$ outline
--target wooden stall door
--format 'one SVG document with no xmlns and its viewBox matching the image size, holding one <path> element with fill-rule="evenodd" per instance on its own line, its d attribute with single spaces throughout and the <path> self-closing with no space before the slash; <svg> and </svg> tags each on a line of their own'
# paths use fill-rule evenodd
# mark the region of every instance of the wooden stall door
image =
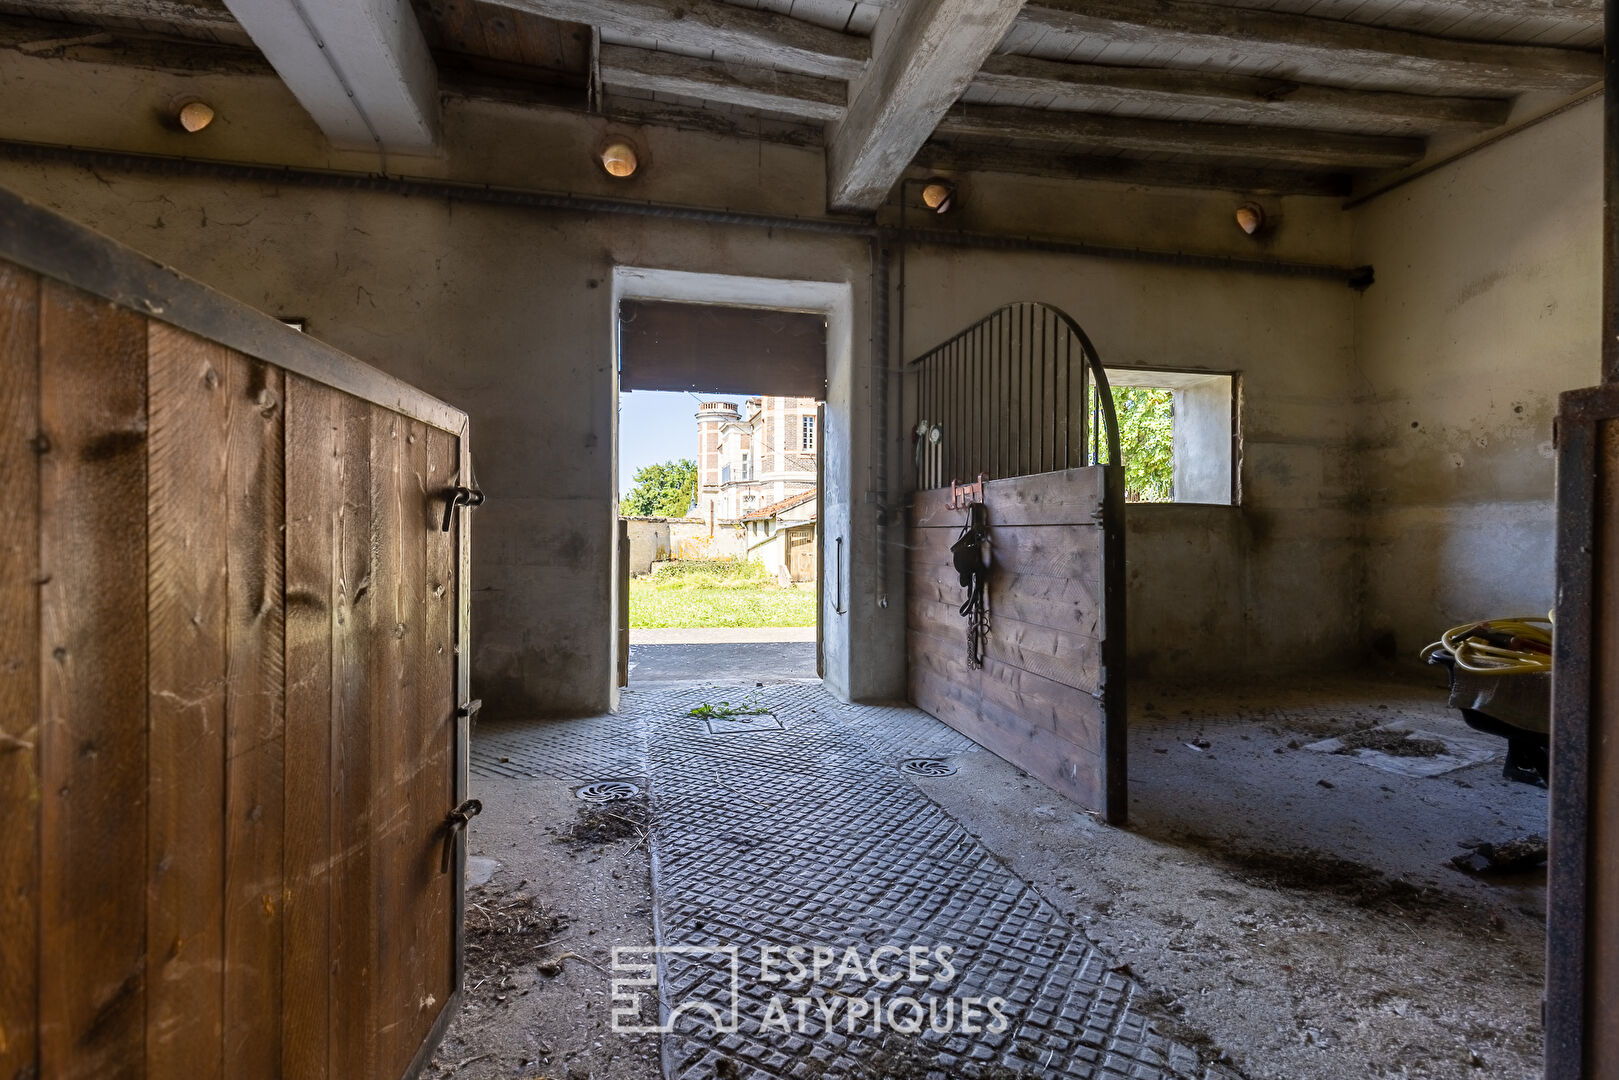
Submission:
<svg viewBox="0 0 1619 1080">
<path fill-rule="evenodd" d="M 815 550 L 814 531 L 812 527 L 794 528 L 789 532 L 786 540 L 787 554 L 787 563 L 791 580 L 795 582 L 809 582 L 814 580 L 815 572 Z"/>
<path fill-rule="evenodd" d="M 286 1045 L 310 1060 L 296 1074 L 392 1078 L 404 1076 L 455 992 L 456 866 L 443 870 L 444 816 L 456 804 L 455 535 L 442 529 L 445 494 L 457 476 L 457 439 L 450 434 L 302 378 L 291 377 L 288 386 L 288 756 L 289 772 L 288 862 L 298 885 L 289 895 L 289 981 L 309 991 L 287 1004 Z"/>
<path fill-rule="evenodd" d="M 438 427 L 297 373 L 299 367 L 361 389 L 379 374 L 70 224 L 0 196 L 0 247 L 43 232 L 30 267 L 0 257 L 0 470 L 17 502 L 0 527 L 0 944 L 0 1077 L 395 1080 L 416 1071 L 458 1002 L 461 854 L 445 869 L 445 818 L 463 792 L 464 724 L 458 717 L 465 514 L 442 527 L 464 460 L 464 430 L 446 406 Z M 59 253 L 76 251 L 117 280 L 112 300 L 38 269 Z M 239 343 L 262 331 L 281 359 L 274 364 L 197 332 L 214 324 Z M 189 328 L 150 318 L 155 310 L 182 311 Z M 409 391 L 389 382 L 387 400 L 403 402 Z"/>
<path fill-rule="evenodd" d="M 907 563 L 907 647 L 910 699 L 921 708 L 1110 822 L 1122 823 L 1126 813 L 1124 692 L 1122 666 L 1121 536 L 1107 514 L 1106 485 L 1113 482 L 1106 467 L 1089 467 L 986 482 L 983 494 L 991 531 L 991 570 L 987 592 L 989 624 L 981 670 L 968 667 L 965 620 L 957 611 L 964 597 L 950 550 L 965 519 L 965 510 L 951 508 L 950 488 L 917 492 L 911 513 Z"/>
</svg>

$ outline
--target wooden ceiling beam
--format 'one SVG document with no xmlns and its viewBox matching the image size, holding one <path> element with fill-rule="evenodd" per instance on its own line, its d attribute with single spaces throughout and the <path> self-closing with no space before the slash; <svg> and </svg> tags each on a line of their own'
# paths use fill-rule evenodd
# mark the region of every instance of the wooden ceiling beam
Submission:
<svg viewBox="0 0 1619 1080">
<path fill-rule="evenodd" d="M 1052 145 L 1071 152 L 1098 151 L 1164 152 L 1216 159 L 1333 169 L 1387 169 L 1407 166 L 1421 158 L 1426 146 L 1422 139 L 1226 124 L 1187 122 L 997 106 L 958 106 L 937 127 L 939 137 L 1003 140 Z"/>
<path fill-rule="evenodd" d="M 1025 8 L 1020 22 L 1045 30 L 1115 42 L 1188 49 L 1279 63 L 1315 83 L 1374 75 L 1411 82 L 1437 90 L 1469 90 L 1507 94 L 1528 90 L 1577 91 L 1602 80 L 1601 54 L 1583 50 L 1461 41 L 1410 32 L 1281 12 L 1222 6 L 1185 0 L 1035 0 Z"/>
<path fill-rule="evenodd" d="M 234 45 L 251 45 L 251 40 L 229 11 L 200 0 L 43 0 L 0 0 L 0 14 L 28 18 L 151 32 L 159 28 L 168 33 L 197 40 Z"/>
<path fill-rule="evenodd" d="M 823 122 L 839 119 L 845 114 L 846 85 L 838 81 L 631 47 L 603 44 L 600 49 L 599 72 L 605 86 L 669 93 Z"/>
<path fill-rule="evenodd" d="M 1352 130 L 1372 125 L 1392 125 L 1416 136 L 1443 128 L 1486 129 L 1504 124 L 1511 103 L 1503 99 L 1430 96 L 1307 86 L 1285 80 L 1216 73 L 1062 63 L 1015 55 L 989 56 L 973 86 L 1054 98 L 1054 109 L 1076 112 L 1101 112 L 1120 105 L 1170 109 L 1192 104 L 1219 110 L 1215 120 L 1287 127 Z M 603 45 L 599 64 L 603 81 L 609 86 L 675 94 L 820 122 L 835 121 L 844 114 L 847 92 L 841 81 L 624 46 Z"/>
<path fill-rule="evenodd" d="M 1604 9 L 1603 0 L 1447 0 L 1447 5 L 1461 13 L 1483 15 L 1503 15 L 1519 17 L 1546 17 L 1575 21 L 1588 25 L 1594 25 L 1601 21 Z"/>
<path fill-rule="evenodd" d="M 871 55 L 869 39 L 832 30 L 772 12 L 752 9 L 712 0 L 491 0 L 499 5 L 564 21 L 586 23 L 607 31 L 654 40 L 681 48 L 744 55 L 763 68 L 773 66 L 803 74 L 849 79 L 864 71 Z"/>
<path fill-rule="evenodd" d="M 1488 129 L 1502 125 L 1507 118 L 1511 102 L 1505 99 L 1433 96 L 1306 85 L 1288 80 L 1225 73 L 1064 63 L 1017 55 L 991 56 L 974 82 L 974 87 L 1053 98 L 1052 108 L 1074 111 L 1105 111 L 1116 106 L 1172 108 L 1200 104 L 1220 111 L 1217 119 L 1301 127 L 1362 128 L 1371 125 L 1393 125 L 1417 135 L 1443 128 Z"/>
<path fill-rule="evenodd" d="M 1106 181 L 1118 183 L 1220 190 L 1246 194 L 1306 195 L 1340 197 L 1351 194 L 1352 180 L 1350 173 L 1270 168 L 1215 162 L 1180 162 L 1000 148 L 982 148 L 930 140 L 912 164 L 925 172 L 959 173 L 968 172 Z"/>
<path fill-rule="evenodd" d="M 932 133 L 941 115 L 953 105 L 1015 21 L 1024 0 L 913 0 L 898 10 L 885 11 L 876 33 L 880 46 L 869 70 L 851 86 L 848 110 L 827 132 L 828 204 L 834 209 L 872 211 L 879 207 L 916 153 Z"/>
</svg>

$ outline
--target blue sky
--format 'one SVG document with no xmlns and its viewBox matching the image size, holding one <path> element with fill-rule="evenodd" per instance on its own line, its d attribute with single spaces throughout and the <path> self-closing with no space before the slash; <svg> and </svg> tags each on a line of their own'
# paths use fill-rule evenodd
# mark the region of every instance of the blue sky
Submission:
<svg viewBox="0 0 1619 1080">
<path fill-rule="evenodd" d="M 635 391 L 619 395 L 619 493 L 621 497 L 632 488 L 634 471 L 646 465 L 681 458 L 697 459 L 697 432 L 695 416 L 699 402 L 719 398 L 741 404 L 749 395 L 699 395 L 694 393 Z"/>
</svg>

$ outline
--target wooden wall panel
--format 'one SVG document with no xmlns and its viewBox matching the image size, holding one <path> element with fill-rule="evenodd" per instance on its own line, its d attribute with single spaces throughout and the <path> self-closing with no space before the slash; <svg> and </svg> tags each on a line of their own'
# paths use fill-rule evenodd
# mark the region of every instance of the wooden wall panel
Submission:
<svg viewBox="0 0 1619 1080">
<path fill-rule="evenodd" d="M 1123 816 L 1122 787 L 1110 774 L 1110 746 L 1122 741 L 1108 722 L 1105 630 L 1103 470 L 1091 468 L 992 481 L 983 490 L 991 528 L 991 574 L 987 592 L 990 632 L 984 644 L 982 670 L 967 668 L 965 622 L 958 610 L 964 596 L 950 553 L 966 512 L 949 508 L 949 489 L 918 492 L 912 507 L 907 563 L 907 642 L 910 696 L 917 705 L 1080 804 L 1119 820 Z"/>
<path fill-rule="evenodd" d="M 984 502 L 992 521 L 1004 526 L 1101 524 L 1103 512 L 1101 481 L 1092 469 L 1073 469 L 985 482 Z M 919 527 L 959 528 L 963 512 L 950 508 L 951 488 L 945 487 L 915 492 L 911 519 Z"/>
<path fill-rule="evenodd" d="M 447 883 L 442 868 L 442 813 L 458 804 L 455 748 L 463 721 L 459 719 L 454 674 L 458 656 L 456 607 L 459 554 L 454 534 L 441 529 L 437 503 L 428 499 L 425 635 L 424 654 L 431 669 L 443 674 L 440 680 L 423 680 L 422 717 L 425 725 L 419 736 L 423 749 L 410 802 L 418 818 L 415 835 L 429 839 L 416 853 L 416 882 L 433 899 L 423 914 L 420 950 L 422 987 L 454 987 L 457 976 L 457 916 L 454 909 L 457 885 L 464 881 L 461 866 L 452 864 Z M 423 442 L 427 449 L 426 489 L 429 493 L 451 489 L 460 476 L 460 444 L 447 433 L 428 427 Z M 441 992 L 425 1005 L 417 1020 L 421 1038 L 436 1024 L 451 1004 Z"/>
<path fill-rule="evenodd" d="M 338 539 L 338 606 L 335 612 L 332 808 L 334 866 L 332 872 L 332 948 L 329 1077 L 376 1077 L 375 924 L 371 870 L 373 858 L 373 802 L 370 789 L 373 761 L 371 700 L 381 673 L 373 670 L 376 596 L 372 585 L 379 540 L 374 522 L 377 480 L 373 476 L 373 407 L 346 397 L 342 404 L 342 493 Z"/>
<path fill-rule="evenodd" d="M 151 407 L 148 458 L 147 599 L 151 653 L 148 665 L 149 774 L 146 934 L 151 949 L 146 1016 L 146 1059 L 150 1075 L 209 1078 L 223 1075 L 223 846 L 217 828 L 224 796 L 227 658 L 226 577 L 231 351 L 164 324 L 149 326 L 148 378 Z"/>
<path fill-rule="evenodd" d="M 0 519 L 0 823 L 0 943 L 0 1078 L 37 1074 L 40 777 L 39 772 L 39 615 L 36 590 L 39 577 L 39 357 L 39 277 L 0 261 L 0 476 L 4 476 L 11 510 Z"/>
<path fill-rule="evenodd" d="M 147 1000 L 147 631 L 146 320 L 62 283 L 47 281 L 42 289 L 39 376 L 42 454 L 40 480 L 41 756 L 42 760 L 40 933 L 39 1039 L 40 1075 L 54 1079 L 144 1077 Z"/>
<path fill-rule="evenodd" d="M 450 753 L 456 731 L 453 671 L 454 551 L 451 534 L 442 531 L 437 494 L 451 486 L 456 469 L 454 438 L 418 422 L 409 422 L 402 475 L 405 537 L 415 552 L 409 562 L 407 628 L 416 676 L 409 686 L 409 707 L 400 719 L 407 756 L 403 782 L 397 794 L 406 816 L 396 874 L 412 901 L 400 948 L 405 958 L 404 979 L 407 995 L 400 1021 L 403 1054 L 407 1063 L 448 1004 L 442 988 L 452 985 L 452 893 L 441 867 L 441 825 L 444 813 L 455 803 Z"/>
<path fill-rule="evenodd" d="M 408 592 L 412 578 L 420 576 L 421 546 L 407 542 L 407 497 L 416 493 L 413 482 L 409 494 L 404 485 L 405 421 L 394 414 L 372 410 L 373 533 L 377 556 L 372 562 L 370 594 L 373 619 L 371 668 L 375 676 L 370 702 L 373 765 L 369 784 L 373 861 L 371 869 L 377 903 L 374 951 L 377 1076 L 400 1075 L 410 1055 L 401 1055 L 401 1027 L 415 1015 L 413 996 L 406 985 L 402 949 L 413 911 L 401 880 L 401 847 L 409 842 L 401 785 L 407 765 L 404 730 L 410 705 L 405 689 L 416 659 L 409 630 Z"/>
<path fill-rule="evenodd" d="M 282 905 L 284 798 L 284 523 L 283 372 L 233 352 L 228 356 L 228 500 L 219 513 L 226 523 L 226 766 L 223 779 L 224 1056 L 231 1080 L 277 1080 L 281 1077 Z"/>
<path fill-rule="evenodd" d="M 287 1078 L 324 1077 L 328 1072 L 331 1034 L 332 879 L 334 827 L 332 813 L 335 617 L 342 605 L 338 556 L 341 521 L 344 394 L 291 374 L 285 382 L 285 671 L 285 751 L 282 975 L 287 985 L 297 989 L 283 998 L 282 1031 L 283 1065 Z"/>
</svg>

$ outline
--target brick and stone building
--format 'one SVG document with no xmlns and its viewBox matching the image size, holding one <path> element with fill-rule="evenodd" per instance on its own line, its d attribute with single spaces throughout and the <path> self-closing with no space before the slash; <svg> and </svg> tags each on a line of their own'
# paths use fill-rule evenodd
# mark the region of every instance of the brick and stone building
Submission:
<svg viewBox="0 0 1619 1080">
<path fill-rule="evenodd" d="M 816 477 L 817 403 L 813 398 L 777 397 L 751 397 L 741 406 L 725 400 L 702 403 L 696 415 L 698 430 L 698 510 L 701 516 L 718 520 L 736 520 L 762 507 L 814 490 Z"/>
</svg>

